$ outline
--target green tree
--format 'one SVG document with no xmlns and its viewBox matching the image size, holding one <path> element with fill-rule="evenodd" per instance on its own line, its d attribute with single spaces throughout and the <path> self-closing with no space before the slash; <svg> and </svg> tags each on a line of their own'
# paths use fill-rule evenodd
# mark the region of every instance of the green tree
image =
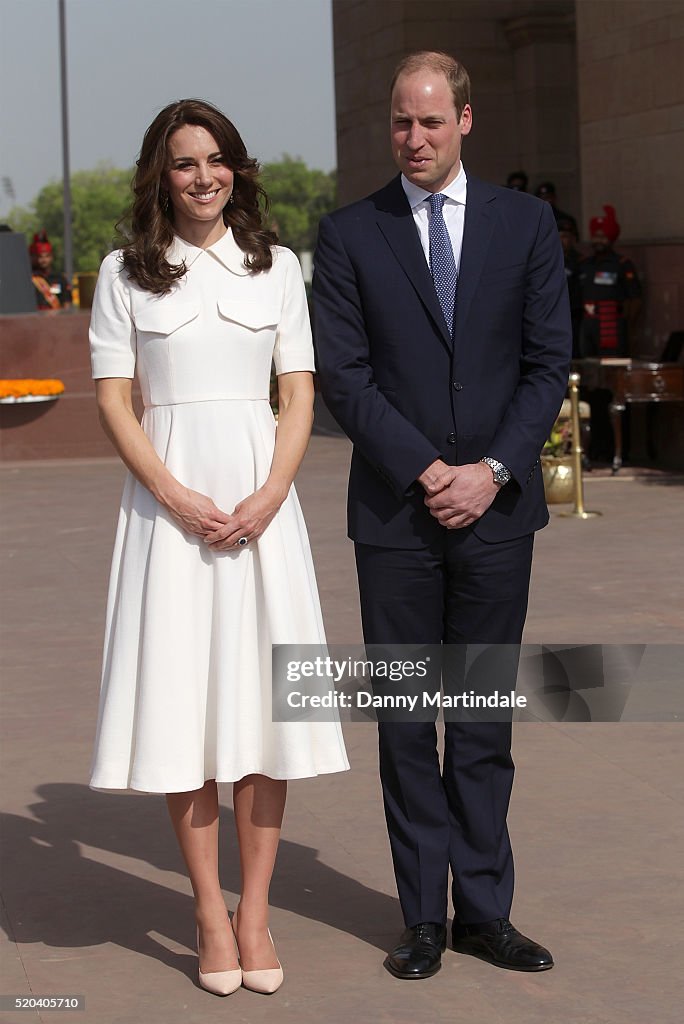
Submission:
<svg viewBox="0 0 684 1024">
<path fill-rule="evenodd" d="M 277 228 L 281 242 L 296 252 L 314 250 L 319 218 L 334 209 L 336 204 L 336 173 L 311 169 L 300 159 L 285 154 L 279 162 L 263 164 L 262 178 L 265 189 L 271 201 L 270 217 Z"/>
<path fill-rule="evenodd" d="M 92 170 L 75 172 L 71 178 L 74 267 L 76 271 L 97 271 L 104 256 L 116 246 L 116 225 L 130 205 L 132 198 L 130 186 L 133 171 L 114 168 L 106 164 L 101 164 Z M 45 230 L 53 246 L 56 266 L 63 267 L 63 198 L 61 181 L 47 184 L 28 207 L 11 210 L 9 221 L 14 230 L 23 232 L 30 244 L 35 231 Z"/>
</svg>

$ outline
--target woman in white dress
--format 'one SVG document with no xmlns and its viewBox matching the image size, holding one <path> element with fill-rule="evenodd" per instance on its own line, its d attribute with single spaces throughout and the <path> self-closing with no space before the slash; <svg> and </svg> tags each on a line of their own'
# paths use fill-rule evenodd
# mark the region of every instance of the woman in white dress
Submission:
<svg viewBox="0 0 684 1024">
<path fill-rule="evenodd" d="M 93 306 L 90 336 L 93 374 L 102 425 L 129 470 L 122 499 L 110 581 L 100 704 L 90 786 L 95 789 L 130 789 L 164 794 L 194 890 L 201 986 L 223 996 L 242 984 L 257 991 L 275 991 L 283 973 L 268 930 L 268 896 L 289 779 L 348 769 L 339 721 L 273 723 L 271 712 L 271 644 L 325 642 L 307 533 L 292 482 L 306 450 L 312 422 L 314 364 L 304 287 L 297 259 L 263 226 L 257 169 L 232 122 L 208 103 L 189 99 L 165 107 L 146 131 L 137 168 L 129 243 L 103 260 Z M 218 782 L 232 782 L 243 888 L 231 927 L 218 878 Z M 277 432 L 268 397 L 272 360 L 277 373 L 280 411 Z M 145 406 L 141 425 L 134 414 L 130 390 L 137 374 Z"/>
</svg>

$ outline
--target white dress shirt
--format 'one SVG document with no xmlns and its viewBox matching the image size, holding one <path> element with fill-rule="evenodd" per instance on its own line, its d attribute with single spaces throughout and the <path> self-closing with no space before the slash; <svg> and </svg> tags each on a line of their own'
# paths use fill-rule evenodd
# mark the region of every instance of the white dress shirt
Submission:
<svg viewBox="0 0 684 1024">
<path fill-rule="evenodd" d="M 465 210 L 467 191 L 467 179 L 462 163 L 457 177 L 439 192 L 447 197 L 443 206 L 443 215 L 452 246 L 457 273 L 459 272 L 463 235 Z M 411 208 L 413 217 L 428 266 L 429 264 L 429 219 L 430 213 L 429 198 L 433 194 L 412 183 L 402 174 L 401 183 Z"/>
</svg>

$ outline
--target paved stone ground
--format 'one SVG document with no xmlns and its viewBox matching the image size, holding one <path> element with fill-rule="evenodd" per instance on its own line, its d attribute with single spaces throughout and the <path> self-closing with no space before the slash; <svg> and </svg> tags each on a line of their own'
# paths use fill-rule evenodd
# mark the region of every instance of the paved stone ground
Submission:
<svg viewBox="0 0 684 1024">
<path fill-rule="evenodd" d="M 542 976 L 507 972 L 447 951 L 440 975 L 413 986 L 402 985 L 381 968 L 384 952 L 401 929 L 377 780 L 374 727 L 359 723 L 345 728 L 353 772 L 292 783 L 272 898 L 272 928 L 287 975 L 283 988 L 270 999 L 242 990 L 222 1002 L 196 987 L 191 895 L 161 796 L 92 793 L 86 786 L 96 710 L 106 580 L 122 472 L 115 460 L 4 465 L 0 470 L 3 512 L 2 565 L 3 819 L 2 993 L 26 994 L 85 994 L 85 1013 L 60 1013 L 63 1022 L 173 1024 L 177 1022 L 342 1022 L 485 1021 L 489 1024 L 666 1024 L 680 1019 L 683 788 L 681 724 L 520 724 L 515 731 L 516 779 L 509 822 L 518 866 L 513 922 L 552 948 L 558 966 Z M 605 513 L 588 523 L 556 516 L 538 538 L 526 640 L 534 642 L 681 642 L 684 588 L 681 542 L 684 480 L 653 475 L 640 481 L 626 472 L 616 479 L 588 478 L 585 503 Z M 308 520 L 330 642 L 357 642 L 360 634 L 351 546 L 344 536 L 344 485 L 349 449 L 342 439 L 314 438 L 297 486 Z M 238 876 L 230 788 L 222 786 L 222 865 L 227 904 L 234 907 Z M 39 1015 L 9 1011 L 2 1019 L 19 1024 Z"/>
</svg>

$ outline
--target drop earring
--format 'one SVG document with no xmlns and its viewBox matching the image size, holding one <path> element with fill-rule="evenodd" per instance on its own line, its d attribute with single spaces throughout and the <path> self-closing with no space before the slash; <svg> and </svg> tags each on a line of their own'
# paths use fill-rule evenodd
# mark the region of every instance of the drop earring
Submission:
<svg viewBox="0 0 684 1024">
<path fill-rule="evenodd" d="M 168 192 L 164 191 L 160 191 L 159 196 L 159 200 L 161 208 L 163 213 L 167 213 L 169 205 L 169 196 Z"/>
</svg>

